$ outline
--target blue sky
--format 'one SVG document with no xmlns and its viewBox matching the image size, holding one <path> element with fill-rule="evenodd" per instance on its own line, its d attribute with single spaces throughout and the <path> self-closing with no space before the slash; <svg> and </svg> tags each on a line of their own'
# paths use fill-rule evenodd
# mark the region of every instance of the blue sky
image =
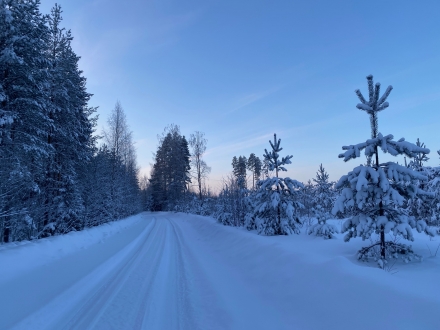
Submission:
<svg viewBox="0 0 440 330">
<path fill-rule="evenodd" d="M 139 167 L 148 174 L 153 152 L 157 149 L 157 137 L 169 123 L 179 124 L 182 133 L 188 136 L 196 130 L 204 132 L 208 140 L 206 161 L 212 168 L 209 184 L 217 188 L 223 178 L 231 172 L 231 157 L 255 153 L 261 157 L 274 133 L 281 137 L 284 154 L 294 155 L 286 175 L 304 182 L 313 177 L 320 163 L 328 170 L 331 180 L 336 180 L 365 159 L 345 163 L 337 157 L 343 145 L 363 142 L 371 136 L 368 115 L 356 108 L 358 100 L 353 90 L 358 88 L 367 95 L 366 75 L 373 74 L 374 80 L 382 83 L 382 91 L 391 84 L 394 88 L 389 98 L 390 107 L 379 114 L 379 132 L 414 142 L 418 137 L 432 150 L 429 165 L 436 166 L 440 163 L 436 150 L 440 149 L 438 126 L 440 115 L 440 38 L 439 1 L 386 1 L 382 0 L 360 1 L 319 0 L 297 1 L 163 0 L 159 1 L 131 0 L 61 0 L 65 27 L 72 29 L 74 50 L 82 57 L 80 65 L 88 79 L 88 91 L 94 94 L 90 104 L 99 107 L 99 132 L 117 100 L 121 102 L 136 141 Z M 48 14 L 55 2 L 42 0 L 41 11 Z"/>
</svg>

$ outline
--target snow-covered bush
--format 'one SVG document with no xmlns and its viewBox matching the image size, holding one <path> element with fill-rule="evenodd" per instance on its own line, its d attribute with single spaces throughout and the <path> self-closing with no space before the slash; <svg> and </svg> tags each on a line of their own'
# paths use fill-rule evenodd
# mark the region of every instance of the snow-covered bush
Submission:
<svg viewBox="0 0 440 330">
<path fill-rule="evenodd" d="M 283 178 L 278 177 L 279 171 L 287 171 L 284 166 L 291 163 L 292 156 L 287 156 L 279 160 L 280 144 L 281 140 L 276 138 L 276 134 L 274 134 L 274 143 L 270 142 L 272 150 L 270 153 L 265 149 L 264 157 L 270 171 L 275 171 L 276 176 L 267 178 L 258 182 L 258 189 L 255 198 L 255 214 L 254 212 L 255 223 L 259 234 L 268 235 L 287 235 L 300 232 L 301 221 L 297 213 L 297 209 L 303 207 L 299 200 L 299 193 L 301 188 L 303 188 L 303 184 L 287 177 Z"/>
<path fill-rule="evenodd" d="M 315 224 L 308 228 L 308 235 L 313 234 L 317 236 L 321 236 L 326 239 L 330 239 L 335 237 L 334 234 L 339 232 L 335 225 L 327 223 L 326 221 L 322 221 Z"/>
<path fill-rule="evenodd" d="M 225 185 L 219 195 L 217 199 L 216 211 L 213 216 L 217 219 L 217 221 L 225 225 L 233 226 L 234 224 L 233 214 L 232 210 L 234 207 L 234 203 L 233 194 L 229 185 Z"/>
<path fill-rule="evenodd" d="M 312 191 L 312 199 L 314 208 L 318 208 L 323 217 L 330 217 L 333 204 L 335 199 L 334 187 L 334 182 L 329 182 L 329 175 L 321 164 L 316 174 L 316 178 L 313 178 L 314 183 Z"/>
<path fill-rule="evenodd" d="M 430 193 L 430 196 L 423 195 L 412 198 L 408 201 L 408 208 L 409 214 L 419 219 L 422 219 L 430 225 L 439 227 L 440 223 L 440 197 L 439 193 L 440 183 L 440 167 L 434 167 L 424 166 L 424 163 L 429 159 L 425 154 L 421 153 L 416 155 L 415 159 L 409 162 L 408 167 L 422 174 L 428 178 L 426 182 L 416 182 L 422 189 Z M 424 144 L 417 140 L 417 145 L 424 147 Z"/>
<path fill-rule="evenodd" d="M 236 226 L 244 226 L 249 213 L 251 213 L 252 209 L 249 202 L 250 191 L 245 188 L 241 178 L 237 178 L 231 175 L 225 182 L 216 202 L 216 209 L 213 216 L 220 222 L 225 225 Z"/>
<path fill-rule="evenodd" d="M 327 239 L 334 237 L 334 234 L 338 232 L 337 227 L 326 222 L 331 216 L 331 211 L 335 196 L 333 186 L 333 182 L 329 182 L 329 176 L 321 164 L 319 168 L 316 177 L 312 180 L 316 183 L 311 186 L 311 191 L 310 196 L 308 196 L 311 206 L 311 218 L 310 225 L 307 231 L 308 234 L 314 234 L 317 236 L 322 236 Z"/>
</svg>

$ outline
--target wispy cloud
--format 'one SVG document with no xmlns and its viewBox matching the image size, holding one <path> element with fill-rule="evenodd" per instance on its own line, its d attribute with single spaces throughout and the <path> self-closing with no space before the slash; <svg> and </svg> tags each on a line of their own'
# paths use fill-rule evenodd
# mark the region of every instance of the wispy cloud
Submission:
<svg viewBox="0 0 440 330">
<path fill-rule="evenodd" d="M 437 89 L 433 91 L 421 94 L 414 95 L 410 95 L 404 98 L 399 99 L 392 103 L 390 102 L 390 107 L 395 108 L 394 112 L 400 112 L 405 111 L 411 109 L 418 108 L 425 105 L 430 102 L 440 100 L 440 93 Z"/>
<path fill-rule="evenodd" d="M 246 107 L 251 104 L 256 102 L 280 90 L 283 86 L 276 86 L 269 89 L 263 91 L 255 92 L 246 95 L 241 97 L 235 102 L 236 106 L 231 110 L 227 113 L 231 113 Z"/>
<path fill-rule="evenodd" d="M 249 137 L 240 142 L 235 142 L 228 144 L 224 144 L 211 148 L 207 149 L 206 155 L 208 156 L 214 154 L 221 157 L 226 154 L 229 154 L 240 151 L 245 150 L 252 147 L 268 144 L 268 141 L 273 138 L 273 133 L 269 133 L 271 134 L 267 134 Z"/>
<path fill-rule="evenodd" d="M 295 137 L 303 137 L 309 134 L 313 134 L 316 130 L 333 125 L 335 123 L 339 123 L 351 120 L 351 113 L 346 112 L 324 120 L 317 120 L 306 124 L 293 126 L 282 129 L 274 129 L 269 133 L 250 135 L 239 142 L 234 142 L 228 143 L 224 141 L 221 142 L 222 144 L 207 149 L 206 156 L 214 155 L 220 158 L 224 157 L 225 155 L 229 155 L 240 152 L 255 147 L 262 147 L 258 150 L 262 152 L 265 148 L 269 148 L 269 140 L 273 140 L 273 134 L 276 133 L 278 138 L 280 138 L 284 141 L 288 141 Z"/>
<path fill-rule="evenodd" d="M 117 68 L 121 65 L 118 61 L 136 48 L 148 52 L 154 52 L 176 43 L 180 38 L 182 32 L 199 18 L 203 12 L 200 8 L 175 14 L 156 12 L 152 5 L 144 4 L 135 6 L 116 23 L 111 25 L 107 24 L 100 27 L 90 23 L 90 16 L 97 11 L 97 5 L 109 0 L 95 0 L 79 9 L 72 20 L 73 25 L 72 29 L 74 34 L 73 45 L 74 49 L 81 57 L 80 66 L 88 76 L 93 76 L 96 71 L 99 84 L 108 82 L 120 76 L 121 71 Z M 112 17 L 116 15 L 113 11 L 109 13 Z M 145 12 L 150 15 L 140 15 Z"/>
</svg>

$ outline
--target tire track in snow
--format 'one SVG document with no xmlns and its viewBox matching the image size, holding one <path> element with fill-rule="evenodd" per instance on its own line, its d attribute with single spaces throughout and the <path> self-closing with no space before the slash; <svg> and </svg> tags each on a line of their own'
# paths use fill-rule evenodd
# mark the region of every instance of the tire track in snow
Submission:
<svg viewBox="0 0 440 330">
<path fill-rule="evenodd" d="M 190 295 L 191 305 L 198 311 L 193 314 L 198 316 L 197 324 L 203 325 L 199 329 L 290 329 L 291 325 L 282 324 L 280 313 L 270 300 L 262 299 L 256 292 L 257 287 L 250 286 L 242 276 L 242 270 L 229 260 L 222 259 L 212 252 L 212 244 L 200 239 L 203 237 L 192 228 L 194 224 L 182 217 L 169 220 L 174 225 L 185 261 L 185 265 L 191 265 L 185 272 L 186 276 L 191 276 L 192 280 L 188 282 L 192 291 Z M 266 315 L 271 315 L 270 319 Z"/>
<path fill-rule="evenodd" d="M 159 214 L 150 220 L 142 234 L 111 260 L 102 265 L 61 294 L 45 307 L 37 318 L 31 318 L 16 329 L 183 329 L 243 329 L 250 318 L 258 319 L 256 329 L 266 329 L 270 326 L 264 316 L 265 311 L 272 309 L 268 304 L 260 301 L 245 283 L 238 281 L 237 270 L 208 252 L 208 247 L 191 229 L 191 224 L 177 217 Z M 60 309 L 56 304 L 67 304 Z"/>
<path fill-rule="evenodd" d="M 154 217 L 154 226 L 145 238 L 133 256 L 123 264 L 120 265 L 118 271 L 109 279 L 105 283 L 81 309 L 67 327 L 70 329 L 92 329 L 127 328 L 127 326 L 134 329 L 139 327 L 132 327 L 128 325 L 132 323 L 133 315 L 139 307 L 139 299 L 147 299 L 148 295 L 148 287 L 149 279 L 154 278 L 157 271 L 157 266 L 162 258 L 165 241 L 162 238 L 164 234 L 164 225 Z"/>
<path fill-rule="evenodd" d="M 63 329 L 67 328 L 66 324 L 91 297 L 102 287 L 102 283 L 104 283 L 120 269 L 142 245 L 147 236 L 151 234 L 152 228 L 155 224 L 154 220 L 146 224 L 140 233 L 136 236 L 132 237 L 133 241 L 127 241 L 124 246 L 119 242 L 112 240 L 106 241 L 103 246 L 101 244 L 91 247 L 90 253 L 84 253 L 89 250 L 81 250 L 76 253 L 38 270 L 39 272 L 50 271 L 51 278 L 61 277 L 70 272 L 79 273 L 72 277 L 70 275 L 68 281 L 63 284 L 64 290 L 60 291 L 49 300 L 44 294 L 41 298 L 38 294 L 33 298 L 40 308 L 29 314 L 23 314 L 18 322 L 7 327 L 13 329 Z M 107 245 L 114 242 L 123 248 L 108 259 L 107 253 L 102 253 Z M 94 267 L 86 266 L 90 273 L 85 273 L 80 277 L 76 277 L 82 273 L 76 271 L 83 266 L 78 264 L 84 261 L 88 264 L 92 261 L 98 266 Z M 50 291 L 54 291 L 50 282 L 40 282 L 41 286 L 40 291 L 47 289 Z M 125 233 L 120 236 L 124 239 L 130 238 L 132 236 Z M 99 259 L 97 252 L 102 254 L 104 260 Z M 118 239 L 118 234 L 113 239 Z M 57 287 L 61 286 L 56 282 Z"/>
<path fill-rule="evenodd" d="M 136 319 L 135 329 L 201 329 L 194 322 L 193 314 L 190 302 L 188 298 L 189 294 L 187 287 L 186 272 L 177 236 L 173 225 L 169 218 L 164 218 L 163 220 L 166 227 L 166 232 L 164 248 L 161 261 L 157 266 L 157 270 L 155 276 L 150 282 L 151 289 L 148 293 L 148 298 L 143 300 L 142 304 L 139 308 L 139 312 Z"/>
<path fill-rule="evenodd" d="M 138 314 L 136 325 L 143 329 L 199 329 L 194 320 L 194 315 L 189 297 L 188 283 L 186 275 L 186 269 L 178 236 L 172 222 L 169 218 L 164 218 L 167 228 L 166 242 L 163 254 L 163 258 L 161 263 L 158 267 L 157 276 L 154 283 L 153 289 L 150 293 L 149 299 L 144 301 L 144 305 L 139 309 L 144 312 Z"/>
<path fill-rule="evenodd" d="M 189 318 L 192 325 L 194 326 L 187 329 L 217 329 L 221 330 L 226 329 L 231 329 L 233 321 L 227 311 L 224 307 L 227 303 L 222 294 L 216 286 L 216 282 L 209 273 L 206 268 L 207 267 L 199 257 L 200 250 L 195 251 L 188 246 L 194 243 L 188 244 L 189 237 L 183 234 L 181 226 L 181 220 L 177 220 L 169 218 L 170 223 L 174 231 L 176 240 L 178 253 L 182 267 L 181 278 L 182 276 L 182 286 L 181 297 L 185 307 L 180 311 L 184 313 L 181 317 L 185 320 Z"/>
<path fill-rule="evenodd" d="M 194 303 L 190 298 L 193 292 L 191 286 L 189 277 L 188 264 L 186 264 L 183 254 L 183 247 L 175 225 L 172 220 L 168 219 L 174 240 L 175 260 L 178 270 L 176 279 L 177 283 L 177 291 L 178 319 L 179 325 L 183 326 L 179 328 L 188 329 L 198 329 L 202 327 L 197 326 L 194 318 L 195 314 L 193 303 Z"/>
<path fill-rule="evenodd" d="M 70 329 L 190 329 L 200 329 L 195 323 L 190 302 L 184 262 L 178 236 L 170 219 L 160 217 L 155 220 L 155 224 L 151 231 L 135 254 L 109 279 L 101 287 L 82 307 L 70 322 L 62 327 Z"/>
</svg>

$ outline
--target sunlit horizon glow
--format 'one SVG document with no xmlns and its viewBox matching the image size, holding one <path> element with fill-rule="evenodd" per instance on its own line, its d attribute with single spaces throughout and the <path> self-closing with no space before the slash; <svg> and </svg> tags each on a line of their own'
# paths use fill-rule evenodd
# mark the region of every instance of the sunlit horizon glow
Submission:
<svg viewBox="0 0 440 330">
<path fill-rule="evenodd" d="M 122 104 L 135 139 L 141 173 L 148 174 L 157 146 L 157 137 L 169 123 L 179 124 L 182 134 L 188 136 L 197 130 L 205 133 L 209 143 L 205 159 L 212 170 L 207 183 L 215 192 L 231 171 L 231 157 L 253 153 L 261 157 L 274 133 L 282 139 L 283 155 L 294 155 L 286 175 L 303 182 L 313 178 L 321 162 L 333 181 L 337 179 L 362 161 L 344 162 L 338 158 L 342 146 L 362 142 L 370 137 L 369 116 L 355 107 L 358 102 L 354 89 L 367 93 L 366 75 L 373 74 L 375 82 L 381 82 L 383 92 L 388 85 L 395 87 L 388 99 L 390 107 L 379 114 L 379 132 L 414 142 L 419 138 L 431 151 L 429 165 L 436 166 L 440 163 L 436 150 L 440 149 L 438 130 L 440 98 L 440 42 L 435 33 L 440 30 L 439 1 L 426 1 L 421 5 L 415 2 L 387 1 L 354 2 L 350 1 L 274 1 L 265 4 L 252 1 L 150 1 L 128 0 L 123 7 L 116 0 L 61 0 L 65 27 L 72 30 L 74 49 L 81 58 L 80 65 L 88 82 L 88 91 L 94 95 L 89 105 L 99 107 L 99 134 L 118 99 Z M 55 1 L 42 0 L 41 13 L 48 14 Z"/>
</svg>

